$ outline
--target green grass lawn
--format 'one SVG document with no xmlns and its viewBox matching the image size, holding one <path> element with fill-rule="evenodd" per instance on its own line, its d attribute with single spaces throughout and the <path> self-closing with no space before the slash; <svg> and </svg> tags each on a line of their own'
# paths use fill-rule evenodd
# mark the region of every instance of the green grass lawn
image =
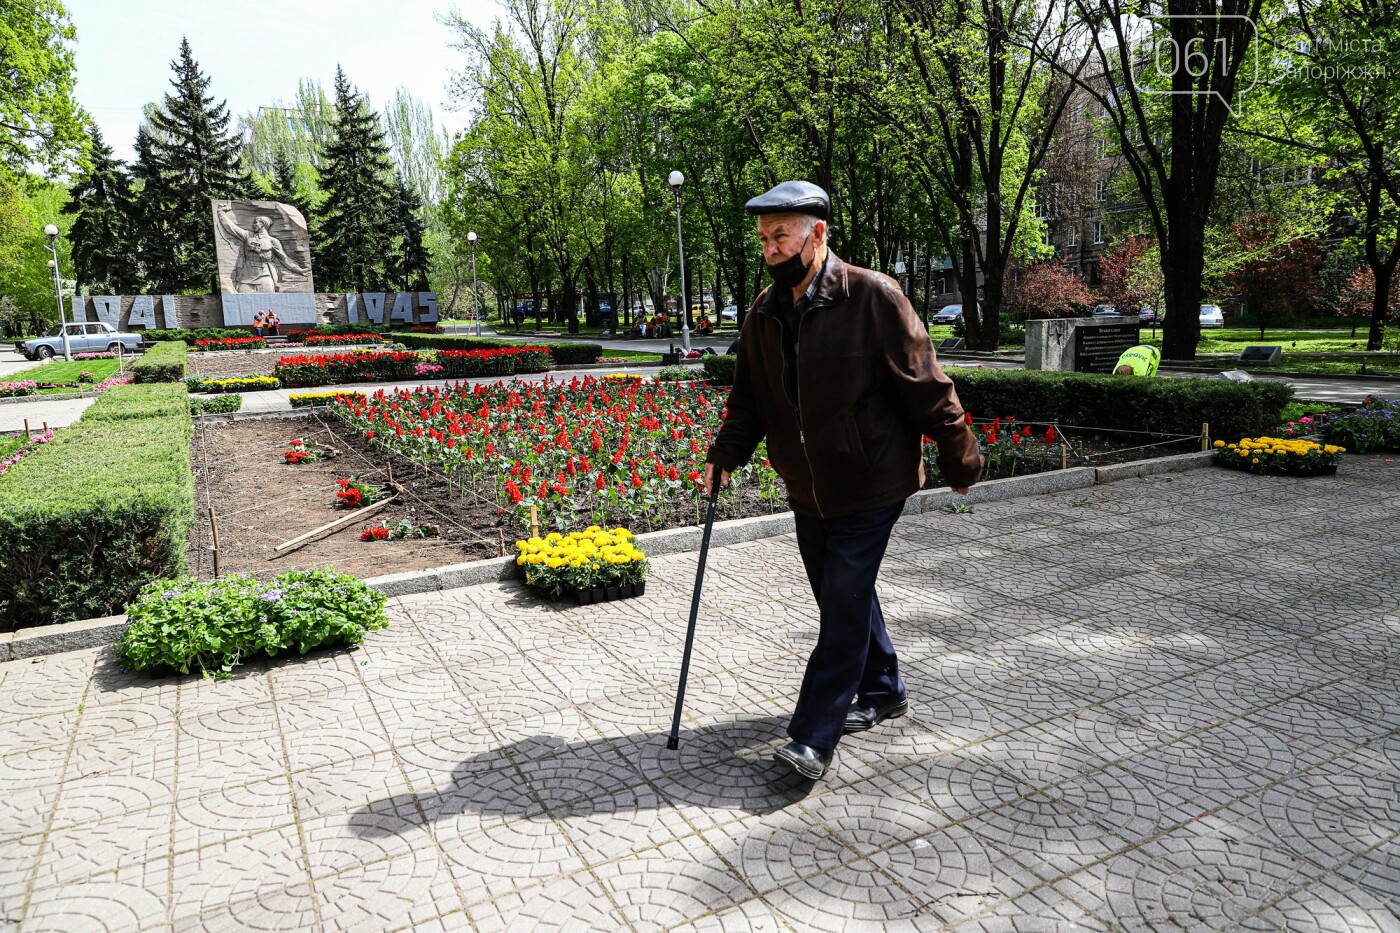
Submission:
<svg viewBox="0 0 1400 933">
<path fill-rule="evenodd" d="M 23 435 L 16 436 L 0 436 L 0 461 L 5 460 L 19 448 L 26 441 Z"/>
<path fill-rule="evenodd" d="M 1225 328 L 1203 331 L 1197 354 L 1222 353 L 1240 353 L 1246 346 L 1263 345 L 1280 345 L 1286 358 L 1291 352 L 1322 353 L 1335 353 L 1353 351 L 1365 351 L 1367 341 L 1363 332 L 1354 339 L 1350 337 L 1350 329 L 1292 329 L 1268 330 L 1261 340 L 1257 328 Z M 1143 343 L 1161 347 L 1162 333 L 1159 327 L 1154 336 L 1150 327 L 1143 327 Z"/>
<path fill-rule="evenodd" d="M 13 377 L 43 383 L 70 383 L 77 382 L 79 373 L 85 371 L 92 373 L 96 381 L 100 382 L 117 372 L 119 362 L 114 359 L 93 359 L 70 362 L 62 361 L 54 361 L 21 371 Z"/>
</svg>

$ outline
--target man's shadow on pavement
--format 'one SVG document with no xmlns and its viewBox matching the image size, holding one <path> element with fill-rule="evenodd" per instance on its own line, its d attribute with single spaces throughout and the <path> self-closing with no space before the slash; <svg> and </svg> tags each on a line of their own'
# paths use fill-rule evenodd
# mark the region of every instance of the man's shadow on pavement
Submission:
<svg viewBox="0 0 1400 933">
<path fill-rule="evenodd" d="M 768 814 L 802 800 L 814 785 L 771 760 L 772 747 L 784 736 L 785 716 L 714 723 L 680 733 L 678 750 L 666 749 L 667 735 L 654 733 L 569 742 L 556 736 L 534 736 L 470 757 L 455 767 L 449 784 L 374 801 L 357 811 L 351 822 L 356 834 L 369 839 L 393 834 L 401 823 L 374 819 L 375 814 L 391 813 L 417 823 L 415 808 L 420 805 L 429 822 L 473 812 L 503 820 L 582 817 L 682 806 L 736 809 L 753 814 Z"/>
</svg>

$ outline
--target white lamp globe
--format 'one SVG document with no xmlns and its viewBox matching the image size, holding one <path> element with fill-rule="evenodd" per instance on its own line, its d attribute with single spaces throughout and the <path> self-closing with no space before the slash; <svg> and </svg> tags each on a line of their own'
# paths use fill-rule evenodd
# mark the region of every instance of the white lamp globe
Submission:
<svg viewBox="0 0 1400 933">
<path fill-rule="evenodd" d="M 682 172 L 678 170 L 672 170 L 668 176 L 668 182 L 669 186 L 676 188 L 680 187 L 684 182 L 684 176 Z"/>
</svg>

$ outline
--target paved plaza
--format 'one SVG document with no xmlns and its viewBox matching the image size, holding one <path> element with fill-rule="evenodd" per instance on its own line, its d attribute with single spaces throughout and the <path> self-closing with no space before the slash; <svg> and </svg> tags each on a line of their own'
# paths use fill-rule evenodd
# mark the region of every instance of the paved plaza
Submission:
<svg viewBox="0 0 1400 933">
<path fill-rule="evenodd" d="M 360 649 L 264 663 L 226 682 L 124 675 L 104 648 L 0 665 L 0 928 L 24 930 L 860 930 L 1398 930 L 1400 919 L 1400 462 L 1349 456 L 1336 478 L 1262 478 L 1211 468 L 908 518 L 897 525 L 879 591 L 911 692 L 912 715 L 843 742 L 827 780 L 802 784 L 772 763 L 817 624 L 790 535 L 716 549 L 711 555 L 680 751 L 664 750 L 696 555 L 656 558 L 645 598 L 586 608 L 546 605 L 514 585 L 487 585 L 391 601 L 391 624 Z"/>
</svg>

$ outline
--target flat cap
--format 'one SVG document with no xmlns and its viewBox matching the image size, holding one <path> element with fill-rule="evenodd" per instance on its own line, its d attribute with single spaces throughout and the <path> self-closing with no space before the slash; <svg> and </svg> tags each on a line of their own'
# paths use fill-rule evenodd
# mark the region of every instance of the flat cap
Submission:
<svg viewBox="0 0 1400 933">
<path fill-rule="evenodd" d="M 800 213 L 813 215 L 824 220 L 830 220 L 830 201 L 826 192 L 820 187 L 809 182 L 797 180 L 780 183 L 766 192 L 749 200 L 744 209 L 751 215 L 779 213 Z"/>
</svg>

